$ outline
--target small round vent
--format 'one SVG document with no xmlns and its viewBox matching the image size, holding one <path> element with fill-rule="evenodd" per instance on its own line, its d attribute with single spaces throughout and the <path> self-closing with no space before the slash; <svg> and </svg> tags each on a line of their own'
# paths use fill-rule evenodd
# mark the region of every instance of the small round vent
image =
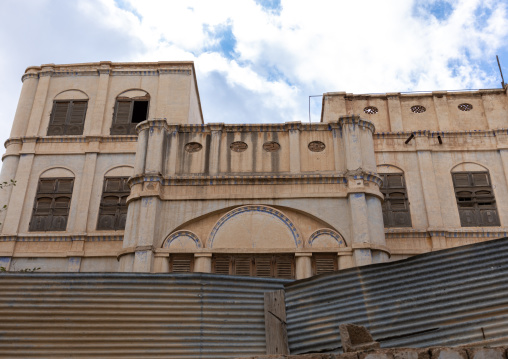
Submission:
<svg viewBox="0 0 508 359">
<path fill-rule="evenodd" d="M 315 152 L 322 152 L 325 148 L 326 147 L 324 143 L 320 141 L 313 141 L 309 143 L 308 147 L 310 151 Z"/>
<path fill-rule="evenodd" d="M 368 106 L 363 109 L 364 113 L 369 114 L 374 114 L 378 113 L 378 108 L 374 106 Z"/>
<path fill-rule="evenodd" d="M 462 111 L 470 111 L 474 108 L 473 107 L 471 104 L 467 103 L 463 103 L 459 105 L 458 104 L 458 109 Z"/>
<path fill-rule="evenodd" d="M 271 141 L 263 144 L 263 149 L 268 152 L 275 152 L 279 150 L 280 148 L 280 144 L 276 142 L 272 141 Z"/>
<path fill-rule="evenodd" d="M 418 105 L 416 105 L 411 107 L 411 111 L 414 113 L 422 113 L 426 111 L 426 108 L 424 106 Z"/>
<path fill-rule="evenodd" d="M 190 153 L 197 152 L 201 150 L 202 149 L 202 145 L 200 143 L 194 142 L 190 142 L 185 145 L 185 150 Z"/>
<path fill-rule="evenodd" d="M 247 151 L 248 145 L 244 142 L 240 141 L 236 141 L 236 142 L 231 143 L 230 148 L 232 151 L 239 152 L 244 152 L 246 149 Z"/>
</svg>

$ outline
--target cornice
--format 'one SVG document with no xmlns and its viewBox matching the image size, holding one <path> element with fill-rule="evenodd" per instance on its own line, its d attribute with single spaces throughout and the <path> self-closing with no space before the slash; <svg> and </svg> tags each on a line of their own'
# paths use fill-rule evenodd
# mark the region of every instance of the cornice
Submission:
<svg viewBox="0 0 508 359">
<path fill-rule="evenodd" d="M 114 142 L 137 142 L 137 136 L 133 135 L 123 135 L 111 136 L 106 136 L 39 136 L 32 136 L 16 137 L 10 138 L 6 141 L 4 145 L 6 148 L 11 145 L 17 144 L 30 143 L 82 143 L 99 142 L 103 143 Z"/>
<path fill-rule="evenodd" d="M 406 139 L 410 136 L 419 137 L 435 138 L 439 136 L 443 138 L 453 138 L 466 136 L 473 137 L 495 137 L 499 135 L 508 135 L 508 128 L 499 128 L 501 129 L 489 130 L 478 130 L 456 131 L 442 131 L 420 130 L 412 131 L 390 132 L 377 132 L 373 135 L 375 139 Z"/>
</svg>

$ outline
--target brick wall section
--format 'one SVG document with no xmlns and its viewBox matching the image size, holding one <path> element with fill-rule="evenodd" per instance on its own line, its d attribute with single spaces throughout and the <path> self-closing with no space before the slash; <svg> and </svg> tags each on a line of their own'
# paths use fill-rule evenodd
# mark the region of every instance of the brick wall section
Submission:
<svg viewBox="0 0 508 359">
<path fill-rule="evenodd" d="M 382 349 L 360 352 L 337 354 L 315 354 L 293 355 L 270 355 L 250 357 L 241 359 L 508 359 L 508 347 L 496 347 L 492 348 L 486 347 L 463 347 L 457 348 L 441 347 L 439 348 L 406 348 Z"/>
</svg>

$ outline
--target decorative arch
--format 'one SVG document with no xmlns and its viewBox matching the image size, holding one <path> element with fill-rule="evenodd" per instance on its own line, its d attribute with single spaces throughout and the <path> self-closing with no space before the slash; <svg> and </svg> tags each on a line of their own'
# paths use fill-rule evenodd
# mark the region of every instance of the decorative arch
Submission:
<svg viewBox="0 0 508 359">
<path fill-rule="evenodd" d="M 66 90 L 59 93 L 55 96 L 54 100 L 88 100 L 89 98 L 87 94 L 84 91 L 76 89 L 68 89 L 70 90 Z"/>
<path fill-rule="evenodd" d="M 117 95 L 117 99 L 121 99 L 144 100 L 149 100 L 150 96 L 148 92 L 144 90 L 140 89 L 130 89 L 124 91 Z"/>
<path fill-rule="evenodd" d="M 272 207 L 260 205 L 249 205 L 238 207 L 228 212 L 217 221 L 212 230 L 207 241 L 207 246 L 212 249 L 218 237 L 228 244 L 223 247 L 234 248 L 258 248 L 258 244 L 262 243 L 264 248 L 296 248 L 302 245 L 301 236 L 296 227 L 288 217 L 282 212 Z M 230 245 L 233 240 L 235 245 Z"/>
<path fill-rule="evenodd" d="M 67 178 L 71 177 L 74 178 L 75 176 L 74 172 L 73 172 L 69 169 L 65 167 L 52 167 L 54 168 L 47 169 L 42 172 L 39 177 L 40 178 Z"/>
<path fill-rule="evenodd" d="M 190 249 L 201 248 L 201 242 L 197 235 L 191 231 L 185 230 L 180 230 L 171 234 L 165 239 L 163 243 L 162 248 L 174 248 L 176 247 L 182 249 Z"/>
<path fill-rule="evenodd" d="M 453 167 L 452 168 L 450 172 L 452 173 L 457 172 L 490 172 L 489 169 L 482 165 L 474 162 L 463 162 L 458 164 Z"/>
<path fill-rule="evenodd" d="M 347 244 L 344 238 L 337 232 L 331 229 L 324 228 L 314 231 L 310 236 L 308 240 L 309 247 L 316 248 L 320 248 L 347 247 Z"/>
<path fill-rule="evenodd" d="M 133 174 L 134 168 L 133 166 L 125 165 L 121 165 L 112 168 L 106 171 L 106 172 L 103 177 L 131 177 Z"/>
<path fill-rule="evenodd" d="M 377 172 L 380 173 L 402 173 L 402 175 L 405 171 L 401 168 L 397 166 L 389 164 L 382 164 L 377 166 Z"/>
</svg>

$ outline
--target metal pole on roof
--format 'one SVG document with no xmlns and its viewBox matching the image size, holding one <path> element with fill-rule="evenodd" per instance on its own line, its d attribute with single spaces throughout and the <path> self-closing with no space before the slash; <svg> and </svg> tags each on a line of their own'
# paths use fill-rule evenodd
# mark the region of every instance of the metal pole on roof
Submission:
<svg viewBox="0 0 508 359">
<path fill-rule="evenodd" d="M 496 57 L 497 61 L 501 76 L 502 80 L 502 85 L 503 89 L 505 88 L 505 84 L 503 75 L 499 59 L 498 55 L 496 55 Z"/>
</svg>

